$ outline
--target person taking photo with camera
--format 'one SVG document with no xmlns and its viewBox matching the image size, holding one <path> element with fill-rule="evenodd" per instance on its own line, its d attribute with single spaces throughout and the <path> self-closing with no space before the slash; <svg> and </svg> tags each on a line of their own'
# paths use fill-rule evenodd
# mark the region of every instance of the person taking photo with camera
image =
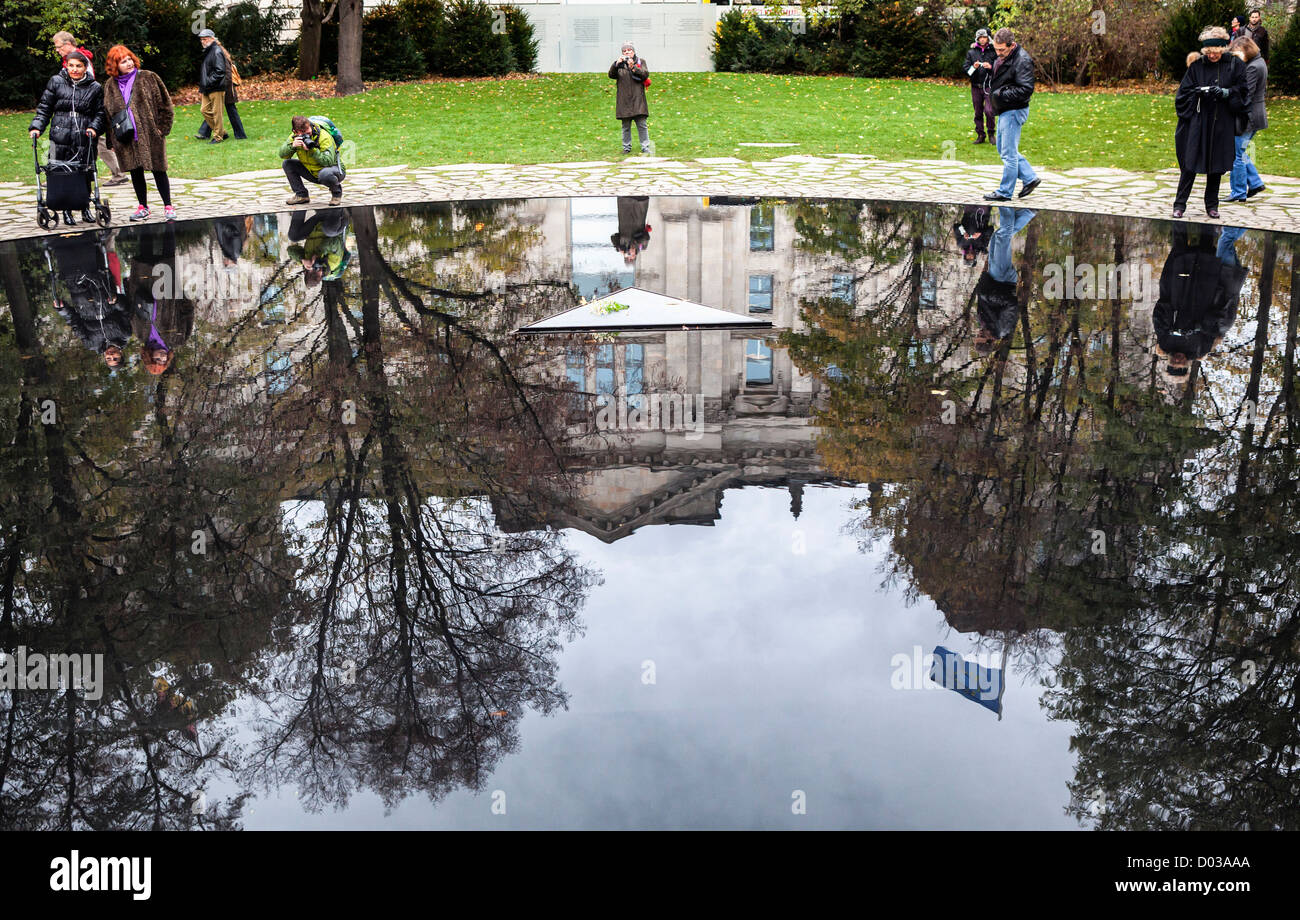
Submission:
<svg viewBox="0 0 1300 920">
<path fill-rule="evenodd" d="M 333 130 L 325 129 L 305 116 L 294 116 L 291 121 L 292 134 L 280 149 L 279 154 L 283 161 L 283 169 L 294 195 L 285 202 L 290 205 L 307 204 L 310 200 L 304 180 L 328 187 L 331 193 L 330 206 L 338 206 L 342 200 L 342 184 L 345 174 Z"/>
</svg>

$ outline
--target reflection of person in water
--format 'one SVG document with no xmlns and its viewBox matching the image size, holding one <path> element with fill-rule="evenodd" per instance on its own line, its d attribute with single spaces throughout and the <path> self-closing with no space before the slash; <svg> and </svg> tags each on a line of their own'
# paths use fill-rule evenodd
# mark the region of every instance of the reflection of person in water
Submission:
<svg viewBox="0 0 1300 920">
<path fill-rule="evenodd" d="M 1189 243 L 1188 223 L 1175 223 L 1172 229 L 1172 248 L 1160 275 L 1158 300 L 1154 309 L 1153 322 L 1158 349 L 1167 359 L 1166 374 L 1177 377 L 1187 376 L 1191 363 L 1207 355 L 1235 321 L 1239 294 L 1247 272 L 1236 256 L 1235 242 L 1245 231 L 1241 228 L 1221 228 L 1210 225 L 1198 225 L 1198 239 L 1194 246 Z"/>
<path fill-rule="evenodd" d="M 645 196 L 622 196 L 617 199 L 618 231 L 611 235 L 611 244 L 619 251 L 623 253 L 625 263 L 630 264 L 634 262 L 640 252 L 649 246 L 651 227 L 645 222 L 648 215 L 649 198 Z"/>
<path fill-rule="evenodd" d="M 236 266 L 241 256 L 244 246 L 252 227 L 253 217 L 241 217 L 219 218 L 213 222 L 214 233 L 222 253 L 223 266 L 228 267 Z"/>
<path fill-rule="evenodd" d="M 175 262 L 176 244 L 174 224 L 148 225 L 141 234 L 138 253 L 132 263 L 130 277 L 134 304 L 132 323 L 136 337 L 141 342 L 141 354 L 146 371 L 153 376 L 162 375 L 174 365 L 177 352 L 192 330 L 194 314 L 194 304 L 185 298 Z"/>
<path fill-rule="evenodd" d="M 1013 264 L 1011 247 L 1013 238 L 1036 216 L 1033 210 L 999 206 L 998 228 L 993 234 L 989 246 L 987 267 L 978 280 L 975 291 L 980 328 L 976 335 L 974 345 L 980 354 L 990 354 L 995 343 L 1013 334 L 1018 316 L 1017 288 L 1018 273 Z"/>
<path fill-rule="evenodd" d="M 990 238 L 991 210 L 988 206 L 978 205 L 969 205 L 964 208 L 962 218 L 953 225 L 953 231 L 965 263 L 975 263 L 978 254 L 988 251 Z"/>
<path fill-rule="evenodd" d="M 116 254 L 107 243 L 107 235 L 102 233 L 54 238 L 46 247 L 47 264 L 51 273 L 52 298 L 55 309 L 63 316 L 88 349 L 102 355 L 109 368 L 118 368 L 123 364 L 125 347 L 130 337 L 130 318 L 122 288 L 120 263 Z"/>
<path fill-rule="evenodd" d="M 291 257 L 300 261 L 305 271 L 305 280 L 309 287 L 328 281 L 338 280 L 350 262 L 351 254 L 347 249 L 346 237 L 349 223 L 348 212 L 343 209 L 329 209 L 314 212 L 310 219 L 305 219 L 304 210 L 293 211 L 288 237 L 291 243 L 288 251 Z"/>
</svg>

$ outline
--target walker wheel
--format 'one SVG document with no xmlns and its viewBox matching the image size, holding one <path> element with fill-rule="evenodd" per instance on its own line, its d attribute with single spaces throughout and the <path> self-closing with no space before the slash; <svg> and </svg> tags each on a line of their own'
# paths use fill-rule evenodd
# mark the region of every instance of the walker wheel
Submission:
<svg viewBox="0 0 1300 920">
<path fill-rule="evenodd" d="M 98 225 L 105 228 L 109 226 L 111 222 L 111 211 L 108 205 L 104 204 L 97 207 L 96 218 Z"/>
<path fill-rule="evenodd" d="M 58 217 L 56 213 L 45 208 L 38 208 L 37 222 L 40 227 L 45 230 L 51 230 L 57 223 Z"/>
</svg>

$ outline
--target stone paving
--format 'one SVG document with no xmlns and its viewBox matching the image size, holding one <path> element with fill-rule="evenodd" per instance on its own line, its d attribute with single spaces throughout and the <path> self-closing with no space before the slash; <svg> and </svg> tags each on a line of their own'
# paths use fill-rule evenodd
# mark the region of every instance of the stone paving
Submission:
<svg viewBox="0 0 1300 920">
<path fill-rule="evenodd" d="M 977 204 L 999 182 L 1000 165 L 972 165 L 956 160 L 886 161 L 862 154 L 811 155 L 795 154 L 753 163 L 725 156 L 679 162 L 657 157 L 627 157 L 620 160 L 523 165 L 474 163 L 351 169 L 345 184 L 344 205 L 466 199 L 628 195 L 733 196 L 852 198 Z M 1037 170 L 1044 183 L 1023 203 L 1034 208 L 1168 219 L 1178 172 L 1138 173 L 1099 167 L 1059 171 Z M 272 168 L 201 180 L 172 178 L 173 196 L 182 220 L 287 210 L 284 201 L 289 192 L 280 168 Z M 1221 204 L 1222 224 L 1300 233 L 1300 178 L 1264 176 L 1268 189 L 1246 204 Z M 0 239 L 44 235 L 35 222 L 36 186 L 17 182 L 0 182 Z M 113 211 L 113 225 L 124 225 L 136 205 L 130 184 L 104 190 Z M 1201 199 L 1203 188 L 1198 179 L 1185 220 L 1207 221 Z M 316 207 L 328 201 L 326 189 L 309 186 Z M 161 220 L 162 209 L 150 181 L 154 220 Z"/>
</svg>

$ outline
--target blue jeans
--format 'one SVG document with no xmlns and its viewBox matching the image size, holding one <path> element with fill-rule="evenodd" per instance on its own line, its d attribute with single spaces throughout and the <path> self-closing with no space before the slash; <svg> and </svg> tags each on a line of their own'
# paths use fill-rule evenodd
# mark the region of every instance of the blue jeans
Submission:
<svg viewBox="0 0 1300 920">
<path fill-rule="evenodd" d="M 1002 181 L 997 190 L 999 194 L 1010 197 L 1014 194 L 1017 177 L 1023 183 L 1030 183 L 1038 177 L 1026 158 L 1019 154 L 1018 145 L 1022 129 L 1028 117 L 1028 108 L 1008 111 L 999 114 L 997 120 L 997 146 L 1004 165 Z"/>
<path fill-rule="evenodd" d="M 1245 229 L 1240 227 L 1225 227 L 1220 235 L 1216 249 L 1216 256 L 1226 265 L 1234 267 L 1241 267 L 1236 251 L 1236 242 L 1245 233 Z"/>
<path fill-rule="evenodd" d="M 1247 148 L 1256 132 L 1248 132 L 1235 138 L 1235 145 L 1236 155 L 1230 175 L 1230 197 L 1244 197 L 1249 189 L 1258 188 L 1264 184 L 1253 162 L 1247 152 Z"/>
<path fill-rule="evenodd" d="M 988 271 L 991 277 L 997 281 L 1007 283 L 1018 283 L 1018 273 L 1013 264 L 1011 246 L 1012 238 L 1024 228 L 1035 215 L 1034 210 L 1006 207 L 998 207 L 998 228 L 993 234 L 989 249 Z M 1002 127 L 999 123 L 998 133 L 1001 134 Z"/>
</svg>

